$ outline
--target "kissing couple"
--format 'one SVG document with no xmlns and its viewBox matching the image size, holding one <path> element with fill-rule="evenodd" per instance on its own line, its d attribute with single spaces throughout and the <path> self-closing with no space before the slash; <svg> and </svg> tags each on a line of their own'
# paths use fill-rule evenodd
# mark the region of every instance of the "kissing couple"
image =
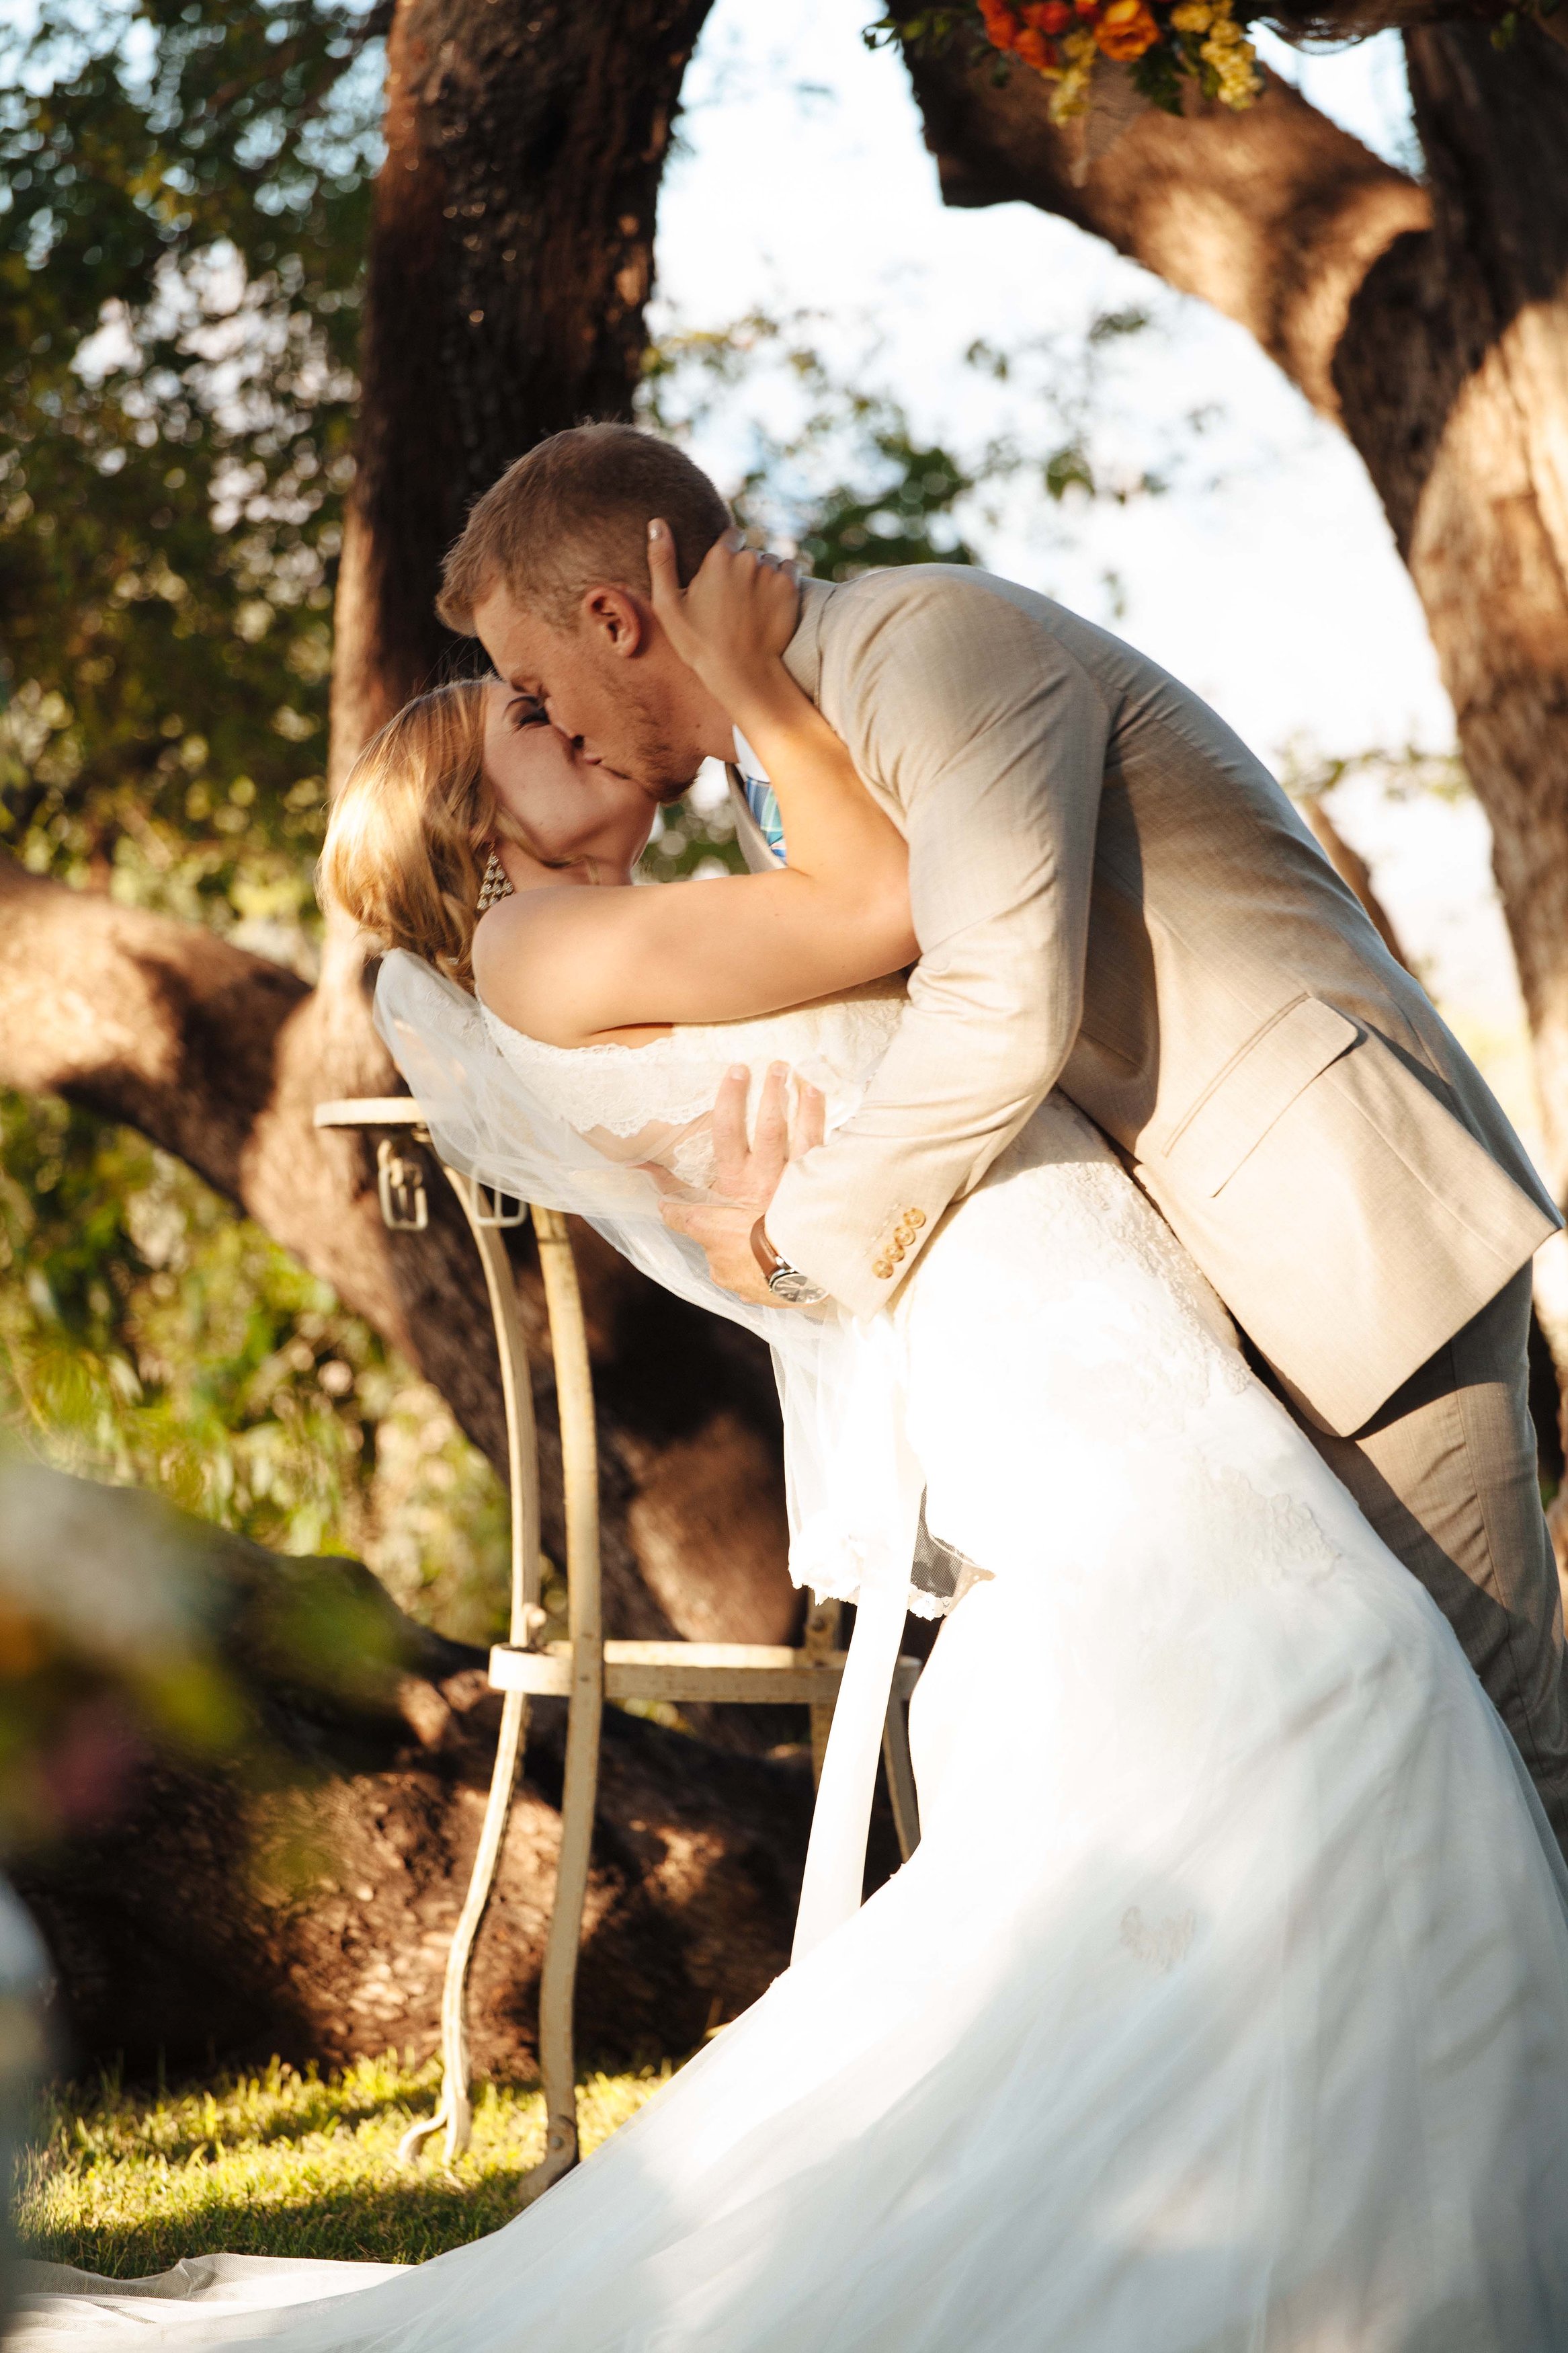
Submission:
<svg viewBox="0 0 1568 2353">
<path fill-rule="evenodd" d="M 322 885 L 383 947 L 376 1017 L 447 1160 L 516 1194 L 584 1214 L 659 1282 L 766 1336 L 780 1371 L 796 1580 L 858 1603 L 789 1971 L 593 2158 L 501 2232 L 407 2271 L 259 2262 L 197 2295 L 65 2280 L 21 2324 L 62 2353 L 121 2338 L 335 2353 L 1560 2353 L 1568 2341 L 1568 1743 L 1562 1620 L 1524 1394 L 1530 1259 L 1558 1215 L 1481 1079 L 1255 758 L 1200 700 L 1131 648 L 1043 596 L 975 570 L 931 564 L 822 585 L 740 550 L 715 488 L 673 447 L 613 424 L 563 432 L 521 459 L 477 504 L 447 563 L 442 616 L 482 642 L 495 674 L 416 701 L 368 747 L 333 811 Z M 863 1828 L 886 1683 L 908 1607 L 944 1620 L 910 1715 L 923 1836 L 910 1861 L 862 1906 Z M 748 876 L 631 888 L 655 816 L 709 757 L 725 760 Z"/>
</svg>

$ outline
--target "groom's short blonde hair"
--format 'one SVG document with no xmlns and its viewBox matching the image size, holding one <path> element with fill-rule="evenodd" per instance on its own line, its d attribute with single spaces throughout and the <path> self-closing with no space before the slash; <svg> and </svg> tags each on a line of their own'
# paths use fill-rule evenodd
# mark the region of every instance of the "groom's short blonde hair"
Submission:
<svg viewBox="0 0 1568 2353">
<path fill-rule="evenodd" d="M 558 432 L 522 456 L 477 501 L 445 565 L 437 611 L 448 628 L 472 636 L 475 609 L 500 587 L 557 628 L 570 628 L 584 592 L 598 584 L 616 584 L 649 594 L 646 531 L 652 518 L 663 518 L 672 532 L 681 582 L 688 582 L 732 518 L 709 478 L 676 447 L 630 425 L 599 422 Z"/>
</svg>

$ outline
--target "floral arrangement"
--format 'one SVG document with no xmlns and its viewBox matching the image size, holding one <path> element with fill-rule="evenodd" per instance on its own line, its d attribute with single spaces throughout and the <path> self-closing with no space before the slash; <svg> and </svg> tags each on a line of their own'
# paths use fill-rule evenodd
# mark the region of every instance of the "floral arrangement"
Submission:
<svg viewBox="0 0 1568 2353">
<path fill-rule="evenodd" d="M 1062 125 L 1089 112 L 1093 74 L 1101 58 L 1124 67 L 1135 90 L 1147 102 L 1176 115 L 1183 111 L 1183 79 L 1194 81 L 1204 96 L 1238 111 L 1255 103 L 1265 87 L 1245 25 L 1258 8 L 1249 1 L 1224 0 L 974 0 L 969 6 L 931 8 L 912 18 L 889 15 L 867 37 L 942 40 L 966 27 L 982 37 L 999 58 L 1015 59 L 1049 82 L 1051 118 Z"/>
</svg>

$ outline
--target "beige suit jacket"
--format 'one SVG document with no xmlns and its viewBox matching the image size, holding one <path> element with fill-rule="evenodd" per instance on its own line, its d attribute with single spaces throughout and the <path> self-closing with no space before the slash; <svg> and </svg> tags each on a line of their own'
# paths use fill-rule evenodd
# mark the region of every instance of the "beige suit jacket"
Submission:
<svg viewBox="0 0 1568 2353">
<path fill-rule="evenodd" d="M 932 565 L 875 572 L 842 587 L 807 581 L 787 666 L 847 744 L 862 778 L 908 838 L 918 961 L 900 1027 L 858 1113 L 826 1144 L 789 1167 L 767 1217 L 775 1247 L 860 1315 L 885 1305 L 952 1204 L 970 1191 L 1055 1085 L 1110 1137 L 1258 1349 L 1310 1416 L 1342 1434 L 1358 1429 L 1405 1379 L 1491 1298 L 1560 1223 L 1553 1203 L 1479 1074 L 1328 864 L 1275 781 L 1212 711 L 1145 657 L 1043 596 L 970 568 Z M 750 862 L 773 857 L 736 791 L 737 820 Z"/>
</svg>

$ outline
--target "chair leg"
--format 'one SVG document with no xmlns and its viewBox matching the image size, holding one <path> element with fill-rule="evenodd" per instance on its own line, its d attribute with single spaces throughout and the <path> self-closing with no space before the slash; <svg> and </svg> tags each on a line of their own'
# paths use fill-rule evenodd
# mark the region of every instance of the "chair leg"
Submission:
<svg viewBox="0 0 1568 2353">
<path fill-rule="evenodd" d="M 476 1936 L 488 1903 L 526 1736 L 529 1705 L 525 1693 L 509 1693 L 505 1698 L 490 1788 L 468 1887 L 447 1959 L 441 2010 L 443 2073 L 440 2102 L 433 2116 L 415 2123 L 399 2142 L 397 2156 L 400 2162 L 413 2162 L 426 2140 L 445 2128 L 447 2162 L 450 2164 L 468 2147 L 472 2129 L 466 2010 L 467 1977 Z"/>
<path fill-rule="evenodd" d="M 574 1691 L 570 1704 L 562 1811 L 562 1835 L 555 1895 L 541 1978 L 539 2056 L 547 2111 L 545 2158 L 520 2184 L 519 2206 L 530 2204 L 579 2160 L 574 2039 L 574 1992 L 595 1810 L 602 1692 L 601 1678 L 585 1674 Z"/>
<path fill-rule="evenodd" d="M 442 2086 L 436 2115 L 413 2126 L 398 2144 L 398 2159 L 412 2163 L 426 2140 L 444 2128 L 448 2165 L 468 2148 L 472 2132 L 466 2013 L 467 1979 L 475 1941 L 490 1894 L 525 1742 L 529 1717 L 526 1694 L 506 1694 L 487 1807 L 466 1895 L 446 1964 L 441 2010 Z M 508 1439 L 510 1514 L 510 1638 L 514 1644 L 531 1640 L 540 1591 L 537 1443 L 526 1352 L 517 1310 L 515 1287 L 503 1240 L 492 1219 L 483 1214 L 476 1187 L 449 1167 L 445 1172 L 464 1211 L 483 1268 L 495 1331 Z"/>
<path fill-rule="evenodd" d="M 520 2205 L 529 2205 L 578 2161 L 573 2030 L 573 2003 L 595 1810 L 604 1687 L 596 1435 L 586 1334 L 568 1229 L 561 1214 L 536 1206 L 532 1213 L 549 1314 L 561 1429 L 566 1531 L 569 1636 L 573 1666 L 562 1810 L 562 1838 L 556 1891 L 541 1981 L 540 2062 L 547 2105 L 546 2155 L 519 2186 Z"/>
<path fill-rule="evenodd" d="M 910 1749 L 906 1704 L 894 1693 L 890 1697 L 883 1735 L 884 1765 L 895 1827 L 902 1860 L 907 1862 L 921 1841 L 917 1794 Z"/>
</svg>

